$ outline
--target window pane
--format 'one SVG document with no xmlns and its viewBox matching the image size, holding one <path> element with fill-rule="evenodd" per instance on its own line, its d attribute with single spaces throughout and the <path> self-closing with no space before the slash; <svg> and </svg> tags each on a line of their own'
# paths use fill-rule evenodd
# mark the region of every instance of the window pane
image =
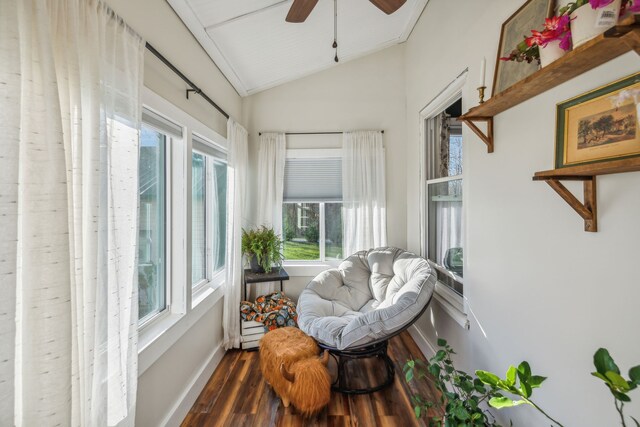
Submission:
<svg viewBox="0 0 640 427">
<path fill-rule="evenodd" d="M 462 156 L 462 126 L 460 121 L 443 112 L 443 113 L 427 120 L 426 124 L 428 147 L 428 170 L 427 179 L 433 179 L 461 175 L 463 171 Z"/>
<path fill-rule="evenodd" d="M 436 264 L 461 277 L 463 276 L 462 223 L 462 179 L 457 179 L 451 181 L 428 184 L 427 189 L 428 216 L 427 220 L 428 258 Z"/>
<path fill-rule="evenodd" d="M 214 163 L 215 197 L 212 222 L 214 227 L 213 244 L 213 272 L 224 269 L 225 261 L 226 235 L 226 196 L 227 174 L 227 164 L 215 158 Z"/>
<path fill-rule="evenodd" d="M 139 265 L 138 269 L 139 291 L 139 320 L 144 320 L 165 309 L 166 305 L 165 278 L 165 167 L 165 149 L 166 139 L 165 135 L 143 125 L 141 134 L 139 181 L 140 208 L 139 225 Z"/>
<path fill-rule="evenodd" d="M 192 284 L 194 285 L 207 278 L 206 273 L 206 196 L 206 160 L 204 155 L 194 152 L 192 155 Z"/>
<path fill-rule="evenodd" d="M 319 235 L 319 203 L 284 203 L 283 209 L 284 257 L 288 260 L 320 260 Z"/>
<path fill-rule="evenodd" d="M 342 205 L 341 203 L 325 203 L 325 233 L 326 237 L 325 242 L 325 258 L 330 259 L 340 259 L 344 258 L 343 252 L 342 241 L 343 226 Z"/>
</svg>

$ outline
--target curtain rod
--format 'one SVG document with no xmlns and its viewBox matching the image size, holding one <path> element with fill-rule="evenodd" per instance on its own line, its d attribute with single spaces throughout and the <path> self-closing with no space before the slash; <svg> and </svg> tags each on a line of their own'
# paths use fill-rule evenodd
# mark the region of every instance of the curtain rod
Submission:
<svg viewBox="0 0 640 427">
<path fill-rule="evenodd" d="M 147 42 L 145 47 L 152 53 L 172 71 L 182 79 L 186 83 L 192 88 L 186 90 L 186 98 L 189 99 L 189 94 L 193 92 L 200 95 L 210 104 L 226 118 L 229 119 L 230 116 L 218 105 L 204 92 L 189 79 L 179 70 L 167 59 L 154 48 L 151 44 Z"/>
<path fill-rule="evenodd" d="M 326 131 L 322 132 L 285 132 L 285 135 L 318 135 L 337 134 L 341 134 L 346 133 L 343 131 Z M 263 132 L 259 132 L 258 135 L 261 136 Z M 384 130 L 379 131 L 383 134 L 384 134 Z"/>
</svg>

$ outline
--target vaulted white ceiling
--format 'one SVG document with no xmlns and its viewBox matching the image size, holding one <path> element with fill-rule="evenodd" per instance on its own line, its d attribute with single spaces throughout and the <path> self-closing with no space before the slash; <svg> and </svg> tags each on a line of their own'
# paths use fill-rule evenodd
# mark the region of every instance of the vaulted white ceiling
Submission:
<svg viewBox="0 0 640 427">
<path fill-rule="evenodd" d="M 334 2 L 330 0 L 320 0 L 305 22 L 298 24 L 284 22 L 292 0 L 167 0 L 241 96 L 246 96 L 336 65 L 332 46 L 334 35 Z M 393 15 L 386 15 L 367 0 L 337 0 L 338 55 L 341 63 L 405 41 L 429 0 L 409 0 Z"/>
</svg>

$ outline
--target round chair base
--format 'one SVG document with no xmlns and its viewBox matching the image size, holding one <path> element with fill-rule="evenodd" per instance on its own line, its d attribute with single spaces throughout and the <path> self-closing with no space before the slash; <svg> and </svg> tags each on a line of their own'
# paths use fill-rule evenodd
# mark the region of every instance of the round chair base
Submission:
<svg viewBox="0 0 640 427">
<path fill-rule="evenodd" d="M 332 390 L 346 394 L 369 394 L 384 389 L 393 383 L 395 373 L 395 369 L 393 363 L 387 353 L 388 340 L 387 340 L 369 346 L 356 349 L 339 350 L 335 348 L 326 346 L 319 344 L 322 349 L 326 349 L 335 360 L 337 364 L 337 377 L 332 386 Z M 376 357 L 384 362 L 386 369 L 386 378 L 380 385 L 364 387 L 359 388 L 350 386 L 347 381 L 346 371 L 345 366 L 347 362 L 354 360 L 371 358 Z"/>
</svg>

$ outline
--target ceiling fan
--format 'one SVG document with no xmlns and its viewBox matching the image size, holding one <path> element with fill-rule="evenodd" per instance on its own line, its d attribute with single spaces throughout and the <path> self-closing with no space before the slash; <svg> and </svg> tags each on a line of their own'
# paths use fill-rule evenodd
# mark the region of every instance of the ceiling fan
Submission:
<svg viewBox="0 0 640 427">
<path fill-rule="evenodd" d="M 286 18 L 286 22 L 295 23 L 301 23 L 305 21 L 318 2 L 318 0 L 294 0 Z M 407 0 L 369 0 L 378 8 L 388 15 L 393 13 L 401 7 Z"/>
</svg>

